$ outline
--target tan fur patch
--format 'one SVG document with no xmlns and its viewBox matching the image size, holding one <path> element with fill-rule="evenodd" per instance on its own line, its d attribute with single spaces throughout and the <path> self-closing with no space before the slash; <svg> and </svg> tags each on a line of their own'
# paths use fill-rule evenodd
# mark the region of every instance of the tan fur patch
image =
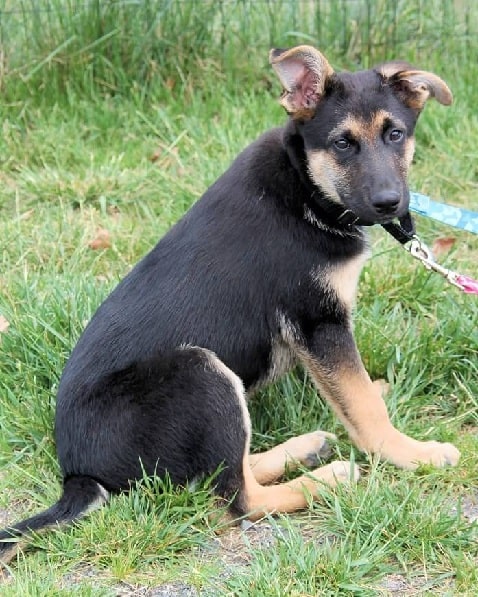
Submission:
<svg viewBox="0 0 478 597">
<path fill-rule="evenodd" d="M 392 121 L 399 127 L 405 128 L 404 124 L 396 119 L 390 112 L 383 110 L 379 110 L 366 119 L 360 118 L 355 116 L 349 115 L 334 128 L 330 133 L 328 137 L 330 142 L 342 136 L 350 136 L 357 141 L 364 140 L 371 144 L 375 144 L 382 136 L 386 120 Z"/>
<path fill-rule="evenodd" d="M 328 280 L 329 284 L 341 302 L 347 307 L 348 311 L 352 310 L 355 304 L 358 282 L 363 266 L 369 255 L 367 251 L 350 260 L 331 269 L 328 273 Z"/>
<path fill-rule="evenodd" d="M 283 512 L 292 512 L 306 507 L 310 499 L 318 498 L 318 489 L 324 483 L 333 487 L 339 483 L 357 481 L 360 475 L 358 467 L 349 462 L 335 461 L 286 483 L 269 486 L 265 486 L 258 483 L 251 469 L 247 455 L 245 455 L 243 462 L 244 487 L 246 508 L 249 513 L 248 518 L 256 520 L 271 514 Z"/>
<path fill-rule="evenodd" d="M 346 262 L 329 268 L 325 270 L 321 269 L 311 272 L 311 276 L 313 281 L 321 285 L 326 284 L 339 300 L 347 309 L 350 313 L 355 305 L 358 282 L 363 267 L 370 255 L 368 248 L 365 252 Z"/>
<path fill-rule="evenodd" d="M 326 444 L 328 439 L 335 439 L 335 435 L 320 431 L 316 431 L 291 438 L 285 442 L 276 446 L 265 452 L 250 455 L 249 462 L 254 476 L 259 483 L 264 484 L 271 483 L 283 475 L 286 470 L 295 470 L 299 464 L 307 464 L 308 459 L 314 454 L 319 454 Z"/>
<path fill-rule="evenodd" d="M 413 160 L 415 149 L 415 141 L 413 137 L 409 137 L 405 142 L 404 157 L 405 171 L 407 172 Z"/>
<path fill-rule="evenodd" d="M 312 151 L 307 152 L 308 170 L 314 184 L 321 189 L 330 200 L 342 205 L 338 190 L 343 189 L 347 184 L 344 175 L 344 169 L 336 161 L 334 157 L 329 151 L 322 150 Z"/>
</svg>

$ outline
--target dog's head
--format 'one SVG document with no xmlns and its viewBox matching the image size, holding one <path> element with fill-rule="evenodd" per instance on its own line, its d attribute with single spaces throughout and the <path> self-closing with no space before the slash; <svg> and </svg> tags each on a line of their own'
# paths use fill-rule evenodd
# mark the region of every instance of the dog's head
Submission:
<svg viewBox="0 0 478 597">
<path fill-rule="evenodd" d="M 418 70 L 403 62 L 389 62 L 371 70 L 349 73 L 335 73 L 324 56 L 313 47 L 304 45 L 287 50 L 271 50 L 270 60 L 284 88 L 281 103 L 293 120 L 303 140 L 309 177 L 327 199 L 351 211 L 365 223 L 385 223 L 407 214 L 409 199 L 407 173 L 414 154 L 414 130 L 417 119 L 427 100 L 434 96 L 441 104 L 448 105 L 452 102 L 452 95 L 445 82 L 432 73 Z"/>
</svg>

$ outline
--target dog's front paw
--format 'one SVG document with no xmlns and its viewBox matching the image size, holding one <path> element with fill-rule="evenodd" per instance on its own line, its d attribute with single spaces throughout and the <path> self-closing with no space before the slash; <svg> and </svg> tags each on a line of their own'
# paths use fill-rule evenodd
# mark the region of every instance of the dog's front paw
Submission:
<svg viewBox="0 0 478 597">
<path fill-rule="evenodd" d="M 412 470 L 423 464 L 432 465 L 438 467 L 453 466 L 457 465 L 460 457 L 460 453 L 456 447 L 449 443 L 442 443 L 435 441 L 428 441 L 424 442 L 415 440 L 403 434 L 397 433 L 394 436 L 392 441 L 384 442 L 379 452 L 381 456 L 390 462 L 401 468 Z"/>
<path fill-rule="evenodd" d="M 460 456 L 460 452 L 455 446 L 450 443 L 442 443 L 435 441 L 429 441 L 427 442 L 419 442 L 421 445 L 421 449 L 417 459 L 414 465 L 425 464 L 430 464 L 437 467 L 454 466 L 458 464 Z"/>
</svg>

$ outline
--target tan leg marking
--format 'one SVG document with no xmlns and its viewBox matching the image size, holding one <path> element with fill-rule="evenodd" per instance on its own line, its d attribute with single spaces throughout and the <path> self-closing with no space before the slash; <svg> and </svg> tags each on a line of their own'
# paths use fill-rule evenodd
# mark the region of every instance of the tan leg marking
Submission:
<svg viewBox="0 0 478 597">
<path fill-rule="evenodd" d="M 324 372 L 320 365 L 310 356 L 303 359 L 316 384 L 346 428 L 354 444 L 365 453 L 376 454 L 399 467 L 407 469 L 415 469 L 421 463 L 431 464 L 439 467 L 457 464 L 460 456 L 459 452 L 452 444 L 433 441 L 417 441 L 398 431 L 391 423 L 383 397 L 384 384 L 381 380 L 373 383 L 361 363 L 349 366 L 341 365 L 334 373 Z"/>
<path fill-rule="evenodd" d="M 266 515 L 282 512 L 289 512 L 304 508 L 308 505 L 307 492 L 313 497 L 317 495 L 317 490 L 323 483 L 334 486 L 341 482 L 356 481 L 360 475 L 358 467 L 347 462 L 336 461 L 282 485 L 263 486 L 258 482 L 251 468 L 249 451 L 250 441 L 250 417 L 247 407 L 244 389 L 240 379 L 210 351 L 206 351 L 209 355 L 210 363 L 226 377 L 230 379 L 236 390 L 237 397 L 241 406 L 245 428 L 248 434 L 242 462 L 244 481 L 242 500 L 246 511 L 250 513 L 249 518 L 256 520 Z M 289 448 L 297 454 L 306 450 L 310 455 L 309 448 L 323 445 L 330 434 L 316 432 L 290 439 Z M 269 456 L 273 449 L 267 453 L 255 456 L 257 466 L 259 467 L 261 460 L 276 461 L 276 456 Z M 278 446 L 275 454 L 282 454 L 281 470 L 284 470 L 284 451 L 282 446 Z M 263 466 L 262 470 L 265 471 L 269 468 Z"/>
<path fill-rule="evenodd" d="M 255 520 L 267 515 L 283 512 L 291 512 L 308 507 L 308 496 L 316 499 L 318 488 L 324 484 L 333 487 L 340 483 L 357 481 L 360 475 L 358 467 L 347 461 L 336 461 L 286 483 L 275 485 L 265 486 L 258 483 L 250 466 L 247 454 L 243 462 L 244 484 L 244 494 L 248 518 Z"/>
<path fill-rule="evenodd" d="M 321 431 L 316 431 L 292 438 L 281 444 L 263 453 L 253 454 L 249 456 L 249 463 L 253 474 L 255 478 L 259 483 L 264 484 L 270 483 L 283 475 L 286 469 L 295 470 L 299 464 L 309 466 L 321 456 L 321 451 L 325 453 L 327 449 L 327 439 L 336 439 L 333 434 Z"/>
</svg>

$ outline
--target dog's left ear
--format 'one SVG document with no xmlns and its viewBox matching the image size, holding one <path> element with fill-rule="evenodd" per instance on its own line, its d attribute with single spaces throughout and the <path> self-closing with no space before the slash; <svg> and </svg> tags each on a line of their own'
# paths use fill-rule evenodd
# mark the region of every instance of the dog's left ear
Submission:
<svg viewBox="0 0 478 597">
<path fill-rule="evenodd" d="M 416 70 L 406 63 L 398 62 L 391 62 L 382 65 L 376 69 L 384 78 L 388 84 L 394 89 L 399 97 L 407 106 L 420 112 L 426 102 L 430 97 L 434 97 L 438 102 L 444 105 L 450 105 L 453 100 L 452 94 L 446 83 L 439 77 L 431 72 Z"/>
<path fill-rule="evenodd" d="M 326 81 L 334 72 L 328 62 L 322 54 L 312 46 L 304 45 L 285 50 L 272 49 L 269 56 L 270 62 L 278 76 L 284 89 L 280 102 L 291 116 L 295 118 L 307 119 L 312 117 L 317 106 L 324 92 Z"/>
</svg>

